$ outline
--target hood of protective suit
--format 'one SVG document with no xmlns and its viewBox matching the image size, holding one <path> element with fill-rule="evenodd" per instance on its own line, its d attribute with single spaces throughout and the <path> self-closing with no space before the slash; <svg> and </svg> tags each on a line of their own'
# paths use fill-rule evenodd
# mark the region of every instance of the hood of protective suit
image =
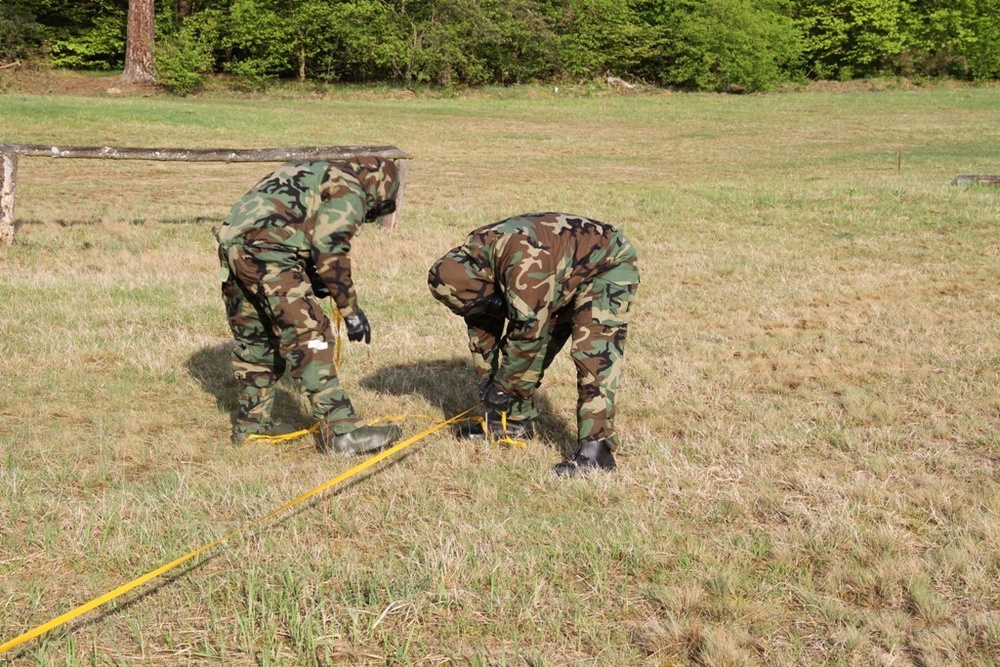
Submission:
<svg viewBox="0 0 1000 667">
<path fill-rule="evenodd" d="M 464 316 L 495 292 L 495 280 L 493 271 L 484 257 L 472 254 L 463 247 L 458 247 L 451 250 L 433 264 L 428 272 L 428 284 L 431 292 L 435 298 L 443 303 L 456 314 Z"/>
<path fill-rule="evenodd" d="M 341 162 L 331 162 L 322 186 L 320 194 L 323 201 L 350 196 L 357 196 L 359 187 L 364 198 L 364 222 L 374 222 L 378 217 L 395 212 L 396 197 L 399 191 L 399 180 L 396 164 L 392 160 L 365 156 Z"/>
<path fill-rule="evenodd" d="M 379 206 L 391 201 L 395 202 L 399 186 L 397 166 L 393 160 L 365 156 L 351 159 L 350 164 L 366 195 L 366 206 L 368 211 L 377 211 L 385 206 Z M 385 213 L 392 213 L 390 209 Z"/>
</svg>

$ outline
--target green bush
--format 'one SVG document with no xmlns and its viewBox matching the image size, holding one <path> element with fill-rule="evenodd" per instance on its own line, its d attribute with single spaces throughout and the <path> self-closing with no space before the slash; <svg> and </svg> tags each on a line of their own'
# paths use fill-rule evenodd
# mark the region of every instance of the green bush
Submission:
<svg viewBox="0 0 1000 667">
<path fill-rule="evenodd" d="M 289 19 L 286 3 L 280 3 L 275 0 L 234 0 L 229 12 L 227 29 L 222 38 L 222 46 L 228 57 L 223 69 L 238 76 L 244 89 L 257 90 L 265 88 L 272 78 L 296 74 L 296 54 L 299 49 L 293 24 Z"/>
<path fill-rule="evenodd" d="M 42 33 L 41 26 L 30 12 L 14 7 L 10 7 L 4 4 L 0 4 L 0 63 L 34 59 L 41 53 L 42 45 Z"/>
<path fill-rule="evenodd" d="M 302 45 L 300 67 L 306 78 L 314 78 L 324 82 L 358 82 L 391 80 L 399 72 L 393 65 L 403 59 L 405 51 L 405 36 L 399 28 L 399 23 L 385 5 L 378 0 L 356 0 L 349 3 L 313 3 L 300 9 L 295 20 L 297 37 Z"/>
<path fill-rule="evenodd" d="M 429 83 L 447 86 L 459 84 L 481 84 L 491 80 L 491 70 L 480 47 L 497 41 L 497 30 L 482 2 L 474 0 L 431 0 L 417 7 L 406 16 L 400 16 L 401 30 L 410 37 L 401 52 L 403 79 L 408 82 Z"/>
<path fill-rule="evenodd" d="M 665 51 L 669 66 L 659 75 L 661 83 L 697 90 L 737 92 L 765 91 L 789 80 L 801 52 L 801 37 L 790 18 L 779 12 L 780 4 L 747 0 L 710 0 L 700 1 L 684 0 L 667 17 L 665 37 Z"/>
<path fill-rule="evenodd" d="M 658 43 L 658 32 L 655 27 L 644 24 L 630 5 L 620 0 L 570 0 L 566 6 L 566 13 L 560 22 L 559 35 L 553 45 L 558 58 L 558 74 L 576 79 L 587 79 L 610 73 L 622 75 L 635 74 L 639 64 L 652 56 Z"/>
<path fill-rule="evenodd" d="M 112 9 L 109 13 L 95 17 L 91 26 L 82 30 L 77 34 L 54 40 L 51 45 L 51 65 L 55 67 L 83 69 L 106 70 L 121 68 L 124 64 L 126 25 L 126 11 Z"/>
<path fill-rule="evenodd" d="M 213 71 L 215 64 L 213 45 L 218 43 L 224 26 L 224 14 L 214 10 L 208 10 L 187 18 L 179 25 L 172 25 L 164 29 L 163 34 L 158 35 L 155 47 L 155 59 L 158 83 L 174 94 L 185 95 L 194 92 L 203 85 L 205 75 Z M 158 25 L 162 25 L 168 22 L 161 21 Z"/>
<path fill-rule="evenodd" d="M 847 80 L 886 74 L 897 74 L 901 65 L 912 52 L 914 37 L 913 31 L 921 22 L 911 11 L 910 4 L 894 0 L 831 0 L 823 2 L 797 0 L 794 5 L 793 14 L 796 24 L 803 35 L 803 65 L 810 78 Z"/>
<path fill-rule="evenodd" d="M 489 83 L 511 84 L 551 79 L 558 71 L 555 44 L 555 34 L 550 17 L 539 11 L 537 4 L 532 0 L 509 0 L 505 2 L 486 3 L 485 14 L 491 25 L 491 30 L 480 43 L 475 45 L 477 54 L 489 71 Z"/>
<path fill-rule="evenodd" d="M 981 8 L 980 14 L 974 19 L 973 30 L 975 38 L 968 43 L 965 55 L 968 63 L 969 75 L 974 79 L 979 81 L 994 80 L 1000 79 L 1000 0 L 986 0 Z"/>
<path fill-rule="evenodd" d="M 158 43 L 155 49 L 155 58 L 157 77 L 157 82 L 165 87 L 172 93 L 179 95 L 186 95 L 198 89 L 204 83 L 204 74 L 211 72 L 213 61 L 210 46 L 194 40 L 183 33 L 177 37 Z"/>
</svg>

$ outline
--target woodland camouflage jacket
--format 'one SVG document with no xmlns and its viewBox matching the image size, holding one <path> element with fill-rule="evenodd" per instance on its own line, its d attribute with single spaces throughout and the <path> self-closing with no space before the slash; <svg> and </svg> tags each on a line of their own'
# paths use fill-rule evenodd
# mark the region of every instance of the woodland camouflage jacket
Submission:
<svg viewBox="0 0 1000 667">
<path fill-rule="evenodd" d="M 429 284 L 432 294 L 459 315 L 466 315 L 470 306 L 498 290 L 505 295 L 508 322 L 505 343 L 498 342 L 498 333 L 468 318 L 470 345 L 478 375 L 494 372 L 498 387 L 525 398 L 539 379 L 553 314 L 571 303 L 583 284 L 593 280 L 631 286 L 639 283 L 636 251 L 626 237 L 613 225 L 565 213 L 536 213 L 513 217 L 472 231 L 464 244 L 451 250 L 430 269 Z M 603 313 L 595 303 L 594 318 L 611 326 L 624 326 L 625 312 Z M 503 346 L 503 364 L 495 357 Z"/>
<path fill-rule="evenodd" d="M 371 157 L 360 157 L 347 162 L 314 161 L 286 163 L 265 177 L 234 204 L 226 220 L 218 230 L 217 237 L 224 250 L 236 244 L 264 253 L 293 253 L 308 273 L 317 276 L 334 299 L 341 314 L 345 317 L 357 313 L 357 299 L 351 275 L 350 251 L 352 238 L 371 210 L 379 203 L 394 198 L 398 187 L 396 167 L 392 161 Z"/>
</svg>

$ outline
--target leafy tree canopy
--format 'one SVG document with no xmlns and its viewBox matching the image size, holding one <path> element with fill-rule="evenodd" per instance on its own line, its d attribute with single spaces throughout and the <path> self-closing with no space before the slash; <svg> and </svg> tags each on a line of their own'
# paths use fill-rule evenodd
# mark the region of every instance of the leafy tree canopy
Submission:
<svg viewBox="0 0 1000 667">
<path fill-rule="evenodd" d="M 505 84 L 538 81 L 583 80 L 613 75 L 635 81 L 694 90 L 761 91 L 801 78 L 846 79 L 883 75 L 945 76 L 971 80 L 1000 77 L 1000 0 L 452 0 L 156 0 L 156 57 L 164 84 L 180 92 L 190 92 L 208 73 L 234 73 L 249 87 L 264 86 L 275 77 L 322 81 L 421 83 L 443 85 Z M 0 0 L 0 62 L 34 57 L 59 68 L 114 69 L 123 66 L 128 0 Z"/>
</svg>

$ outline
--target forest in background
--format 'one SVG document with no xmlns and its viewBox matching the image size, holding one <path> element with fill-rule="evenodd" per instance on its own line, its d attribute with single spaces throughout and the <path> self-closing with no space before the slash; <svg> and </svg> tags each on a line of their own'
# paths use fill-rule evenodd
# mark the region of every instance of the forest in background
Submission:
<svg viewBox="0 0 1000 667">
<path fill-rule="evenodd" d="M 881 76 L 988 81 L 1000 79 L 1000 0 L 214 0 L 155 0 L 155 62 L 158 82 L 179 95 L 193 92 L 212 74 L 229 74 L 249 91 L 281 79 L 335 83 L 383 83 L 401 85 L 471 86 L 591 80 L 615 75 L 625 81 L 681 90 L 733 92 L 767 91 L 784 84 L 814 80 L 848 80 Z M 125 56 L 128 0 L 0 0 L 0 63 L 35 63 L 46 67 L 89 70 L 121 70 Z"/>
</svg>

